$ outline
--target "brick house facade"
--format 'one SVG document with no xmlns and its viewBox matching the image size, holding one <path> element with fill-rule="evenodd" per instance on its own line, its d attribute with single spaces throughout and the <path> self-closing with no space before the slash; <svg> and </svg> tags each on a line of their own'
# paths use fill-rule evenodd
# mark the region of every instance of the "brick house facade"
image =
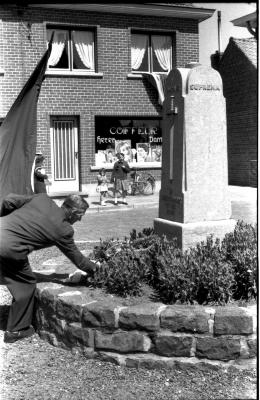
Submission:
<svg viewBox="0 0 260 400">
<path fill-rule="evenodd" d="M 257 187 L 257 134 L 258 128 L 257 123 L 258 119 L 257 84 L 257 43 L 255 38 L 239 39 L 231 38 L 222 56 L 216 69 L 219 71 L 223 81 L 223 94 L 226 99 L 227 117 L 228 162 L 229 180 L 229 185 L 248 186 Z"/>
<path fill-rule="evenodd" d="M 67 10 L 54 5 L 50 9 L 43 5 L 37 7 L 29 5 L 23 7 L 3 5 L 0 8 L 0 118 L 4 118 L 10 107 L 46 49 L 47 43 L 47 29 L 92 29 L 95 36 L 95 70 L 84 74 L 46 71 L 46 76 L 42 86 L 38 103 L 37 120 L 37 151 L 41 151 L 46 157 L 45 168 L 54 185 L 50 187 L 50 192 L 76 191 L 88 191 L 89 185 L 96 182 L 97 170 L 101 167 L 96 161 L 97 146 L 97 137 L 105 137 L 107 133 L 102 131 L 102 126 L 112 124 L 118 124 L 119 118 L 122 123 L 121 128 L 129 120 L 137 124 L 133 132 L 144 129 L 155 124 L 160 131 L 161 108 L 156 88 L 141 74 L 131 72 L 131 35 L 133 31 L 164 34 L 172 36 L 172 67 L 184 67 L 187 63 L 199 61 L 199 47 L 198 22 L 213 15 L 214 10 L 169 5 L 145 6 L 136 5 L 133 12 L 124 4 L 124 8 L 114 10 L 112 5 L 107 4 L 104 10 L 90 8 L 86 5 L 67 5 Z M 53 176 L 61 166 L 64 154 L 59 155 L 60 161 L 55 160 L 55 149 L 65 147 L 72 151 L 74 164 L 70 167 L 74 170 L 68 172 L 68 179 L 62 179 L 62 171 L 59 171 L 61 179 Z M 143 164 L 136 162 L 139 169 L 148 169 L 160 180 L 161 162 Z M 62 139 L 57 134 L 60 125 L 63 133 L 69 131 L 72 136 L 66 136 L 66 143 L 56 141 Z M 111 172 L 112 164 L 105 169 Z M 143 124 L 143 128 L 138 127 L 138 121 Z"/>
</svg>

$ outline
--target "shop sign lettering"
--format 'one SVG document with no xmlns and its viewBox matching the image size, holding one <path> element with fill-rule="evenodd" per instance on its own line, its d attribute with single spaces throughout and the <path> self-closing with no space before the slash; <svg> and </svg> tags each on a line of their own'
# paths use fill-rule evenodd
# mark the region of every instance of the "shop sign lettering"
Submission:
<svg viewBox="0 0 260 400">
<path fill-rule="evenodd" d="M 116 139 L 114 138 L 110 138 L 97 136 L 96 140 L 98 144 L 109 143 L 111 144 L 114 143 Z M 149 142 L 152 143 L 162 143 L 162 138 L 160 137 L 156 137 L 150 136 L 149 138 Z"/>
<path fill-rule="evenodd" d="M 162 137 L 156 137 L 150 136 L 149 138 L 149 142 L 152 143 L 162 143 Z"/>
<path fill-rule="evenodd" d="M 113 135 L 126 135 L 130 134 L 132 135 L 136 134 L 143 135 L 155 135 L 159 134 L 158 129 L 157 127 L 153 127 L 149 128 L 145 127 L 111 127 L 109 132 Z"/>
<path fill-rule="evenodd" d="M 212 91 L 220 91 L 220 87 L 218 86 L 213 85 L 209 84 L 192 84 L 194 85 L 190 85 L 190 90 L 195 90 Z"/>
<path fill-rule="evenodd" d="M 115 138 L 110 138 L 97 136 L 97 143 L 113 143 L 115 142 Z"/>
</svg>

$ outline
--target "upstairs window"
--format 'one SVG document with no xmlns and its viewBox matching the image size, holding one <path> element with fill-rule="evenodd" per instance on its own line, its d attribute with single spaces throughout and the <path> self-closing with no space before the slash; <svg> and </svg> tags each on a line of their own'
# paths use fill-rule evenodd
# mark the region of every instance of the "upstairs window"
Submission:
<svg viewBox="0 0 260 400">
<path fill-rule="evenodd" d="M 54 31 L 54 35 L 51 54 L 49 58 L 48 65 L 49 70 L 85 71 L 94 72 L 95 70 L 95 35 L 93 30 L 58 29 L 49 27 L 47 30 L 47 38 L 48 44 Z"/>
<path fill-rule="evenodd" d="M 173 46 L 173 40 L 171 35 L 153 34 L 145 34 L 136 32 L 131 34 L 131 66 L 132 72 L 143 72 L 168 73 L 172 68 Z"/>
</svg>

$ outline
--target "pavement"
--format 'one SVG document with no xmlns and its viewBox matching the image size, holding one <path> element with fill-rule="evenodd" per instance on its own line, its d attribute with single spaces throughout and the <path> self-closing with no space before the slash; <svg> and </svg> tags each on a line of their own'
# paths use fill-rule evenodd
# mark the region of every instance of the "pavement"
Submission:
<svg viewBox="0 0 260 400">
<path fill-rule="evenodd" d="M 129 195 L 127 198 L 127 206 L 124 205 L 119 197 L 119 202 L 120 210 L 124 209 L 128 209 L 140 207 L 159 207 L 159 186 L 153 195 Z M 241 203 L 248 203 L 252 208 L 252 203 L 257 204 L 257 188 L 236 186 L 228 186 L 229 193 L 232 204 Z M 106 211 L 110 210 L 117 211 L 117 207 L 114 206 L 113 199 L 109 198 L 106 201 L 107 206 L 105 207 L 100 205 L 99 193 L 89 195 L 87 199 L 90 205 L 88 212 L 95 211 L 99 212 Z"/>
<path fill-rule="evenodd" d="M 115 206 L 112 199 L 108 199 L 105 207 L 100 206 L 99 195 L 90 195 L 87 199 L 90 206 L 82 221 L 74 225 L 75 235 L 75 241 L 89 243 L 99 241 L 100 238 L 104 239 L 109 238 L 123 238 L 128 235 L 134 228 L 138 232 L 145 228 L 153 227 L 154 218 L 158 218 L 159 204 L 159 190 L 152 195 L 142 196 L 141 195 L 129 196 L 127 198 L 128 205 L 124 205 L 119 198 L 119 205 Z M 229 190 L 232 208 L 232 213 L 231 217 L 237 220 L 242 220 L 247 223 L 254 224 L 257 222 L 257 188 L 245 187 L 229 186 Z"/>
</svg>

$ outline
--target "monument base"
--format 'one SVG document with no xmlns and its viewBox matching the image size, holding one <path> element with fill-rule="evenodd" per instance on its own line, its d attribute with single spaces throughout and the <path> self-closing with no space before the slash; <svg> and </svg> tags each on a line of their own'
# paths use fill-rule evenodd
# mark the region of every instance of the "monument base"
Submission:
<svg viewBox="0 0 260 400">
<path fill-rule="evenodd" d="M 214 238 L 219 238 L 220 240 L 224 238 L 225 234 L 233 231 L 236 224 L 236 220 L 232 219 L 225 220 L 211 221 L 204 221 L 192 223 L 180 223 L 164 219 L 158 218 L 154 218 L 154 228 L 155 232 L 159 235 L 165 235 L 169 238 L 176 237 L 178 245 L 182 250 L 186 250 L 190 247 L 194 247 L 198 242 L 205 241 L 207 236 L 213 234 Z"/>
</svg>

